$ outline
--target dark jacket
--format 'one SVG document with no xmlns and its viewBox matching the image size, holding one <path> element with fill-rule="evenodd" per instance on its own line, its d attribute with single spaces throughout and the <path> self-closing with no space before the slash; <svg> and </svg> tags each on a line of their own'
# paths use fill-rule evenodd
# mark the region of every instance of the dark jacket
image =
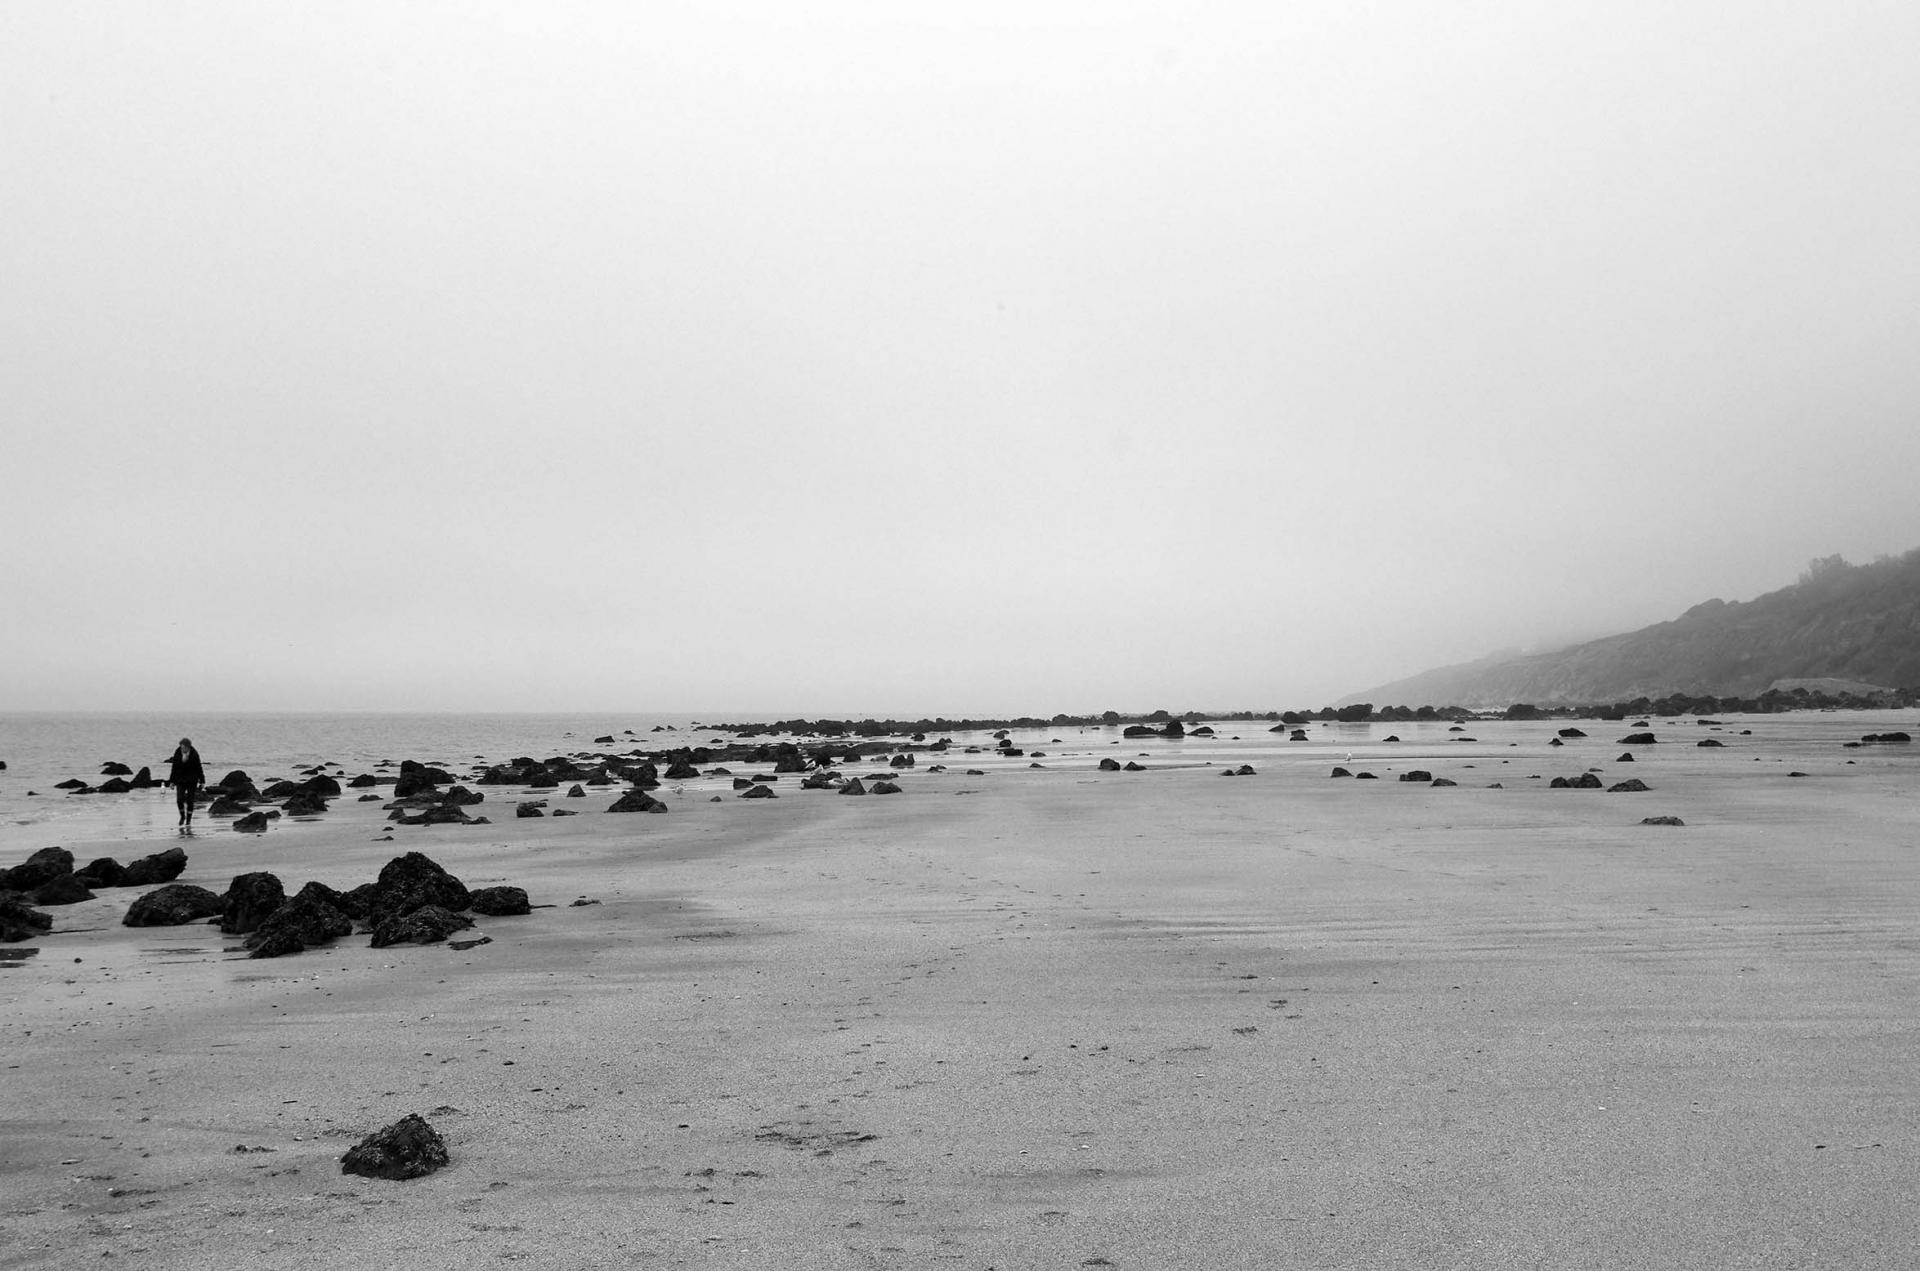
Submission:
<svg viewBox="0 0 1920 1271">
<path fill-rule="evenodd" d="M 177 749 L 170 761 L 169 784 L 178 789 L 196 790 L 205 785 L 205 775 L 201 760 L 195 749 Z"/>
</svg>

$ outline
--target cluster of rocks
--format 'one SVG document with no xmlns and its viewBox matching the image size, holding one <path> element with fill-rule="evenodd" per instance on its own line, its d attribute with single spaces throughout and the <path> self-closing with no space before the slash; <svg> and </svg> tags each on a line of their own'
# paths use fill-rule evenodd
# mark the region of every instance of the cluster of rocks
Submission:
<svg viewBox="0 0 1920 1271">
<path fill-rule="evenodd" d="M 1868 745 L 1893 745 L 1910 743 L 1912 739 L 1904 730 L 1884 733 L 1863 735 L 1858 742 L 1850 742 L 1844 743 L 1845 748 L 1857 748 Z"/>
<path fill-rule="evenodd" d="M 179 876 L 188 862 L 185 852 L 176 846 L 123 865 L 112 857 L 101 857 L 76 870 L 73 855 L 62 847 L 47 847 L 32 853 L 22 864 L 0 871 L 0 941 L 13 943 L 28 939 L 51 928 L 52 918 L 35 908 L 67 905 L 93 899 L 97 891 L 111 888 L 149 886 L 168 883 Z"/>
<path fill-rule="evenodd" d="M 375 880 L 342 892 L 312 880 L 289 898 L 280 879 L 269 871 L 236 875 L 223 896 L 193 884 L 172 883 L 140 897 L 123 920 L 129 926 L 177 925 L 213 917 L 224 934 L 243 936 L 251 958 L 283 957 L 359 932 L 371 935 L 371 947 L 438 942 L 474 924 L 467 912 L 496 916 L 530 913 L 528 894 L 517 886 L 496 886 L 471 890 L 432 859 L 417 851 L 389 860 Z"/>
<path fill-rule="evenodd" d="M 1570 778 L 1562 776 L 1554 777 L 1549 783 L 1549 788 L 1558 789 L 1605 789 L 1609 792 L 1645 792 L 1652 788 L 1636 777 L 1608 786 L 1592 771 Z"/>
</svg>

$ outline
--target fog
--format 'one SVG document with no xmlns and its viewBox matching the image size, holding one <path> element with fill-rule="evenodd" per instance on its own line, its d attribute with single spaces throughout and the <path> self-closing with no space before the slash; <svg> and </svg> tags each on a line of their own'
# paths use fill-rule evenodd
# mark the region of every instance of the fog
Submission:
<svg viewBox="0 0 1920 1271">
<path fill-rule="evenodd" d="M 1920 357 L 1920 10 L 1908 5 L 1604 4 L 1115 4 L 509 5 L 13 3 L 0 9 L 1 709 L 685 710 L 770 716 L 1305 707 L 1494 649 L 1597 637 L 1787 585 L 1815 555 L 1863 559 L 1920 545 Z"/>
</svg>

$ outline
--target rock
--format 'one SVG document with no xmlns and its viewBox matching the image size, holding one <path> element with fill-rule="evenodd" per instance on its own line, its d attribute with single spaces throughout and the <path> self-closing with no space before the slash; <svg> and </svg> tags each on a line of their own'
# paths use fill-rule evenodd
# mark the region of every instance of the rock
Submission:
<svg viewBox="0 0 1920 1271">
<path fill-rule="evenodd" d="M 1708 738 L 1697 741 L 1695 744 L 1697 748 L 1724 748 L 1724 743 L 1716 739 Z"/>
<path fill-rule="evenodd" d="M 127 869 L 112 857 L 97 858 L 75 873 L 75 877 L 81 880 L 84 885 L 93 889 L 107 888 L 120 886 Z"/>
<path fill-rule="evenodd" d="M 434 943 L 443 941 L 455 931 L 473 927 L 471 919 L 437 905 L 428 904 L 405 912 L 390 913 L 376 922 L 371 939 L 372 947 L 380 948 L 402 943 Z"/>
<path fill-rule="evenodd" d="M 269 958 L 289 955 L 352 934 L 353 922 L 344 909 L 332 902 L 340 895 L 321 884 L 309 882 L 298 894 L 275 909 L 244 942 L 253 958 Z"/>
<path fill-rule="evenodd" d="M 130 783 L 134 789 L 143 789 L 152 788 L 159 784 L 152 776 L 150 767 L 143 766 L 133 776 Z"/>
<path fill-rule="evenodd" d="M 262 795 L 249 776 L 242 770 L 233 770 L 210 788 L 224 793 L 235 800 L 252 801 L 262 799 Z"/>
<path fill-rule="evenodd" d="M 1433 779 L 1431 772 L 1419 769 L 1413 769 L 1401 774 L 1397 779 L 1402 782 L 1420 782 L 1431 783 Z"/>
<path fill-rule="evenodd" d="M 439 797 L 439 801 L 443 806 L 454 807 L 463 807 L 476 805 L 485 802 L 484 793 L 473 791 L 462 785 L 455 785 Z"/>
<path fill-rule="evenodd" d="M 582 785 L 576 783 L 569 788 L 565 797 L 574 798 L 585 798 L 585 791 Z"/>
<path fill-rule="evenodd" d="M 146 886 L 170 882 L 178 877 L 186 868 L 187 856 L 183 849 L 175 847 L 131 862 L 124 869 L 118 886 Z"/>
<path fill-rule="evenodd" d="M 1146 768 L 1135 761 L 1130 761 L 1123 766 L 1122 770 L 1129 772 L 1137 772 L 1146 771 Z"/>
<path fill-rule="evenodd" d="M 863 796 L 870 792 L 858 777 L 851 779 L 841 786 L 838 793 L 842 795 L 850 795 Z"/>
<path fill-rule="evenodd" d="M 470 907 L 473 912 L 488 916 L 526 915 L 531 911 L 530 901 L 524 889 L 514 886 L 499 885 L 472 890 L 470 894 Z"/>
<path fill-rule="evenodd" d="M 1377 780 L 1376 775 L 1370 772 L 1363 771 L 1353 775 L 1356 780 Z"/>
<path fill-rule="evenodd" d="M 1617 759 L 1616 762 L 1635 762 L 1635 757 L 1630 753 L 1623 752 Z"/>
<path fill-rule="evenodd" d="M 327 802 L 317 795 L 302 791 L 291 795 L 283 806 L 284 813 L 289 816 L 319 816 L 327 811 Z"/>
<path fill-rule="evenodd" d="M 77 903 L 94 898 L 94 893 L 78 875 L 64 874 L 52 878 L 33 889 L 28 895 L 34 905 L 53 906 Z"/>
<path fill-rule="evenodd" d="M 124 777 L 133 775 L 133 769 L 122 763 L 110 761 L 101 765 L 101 776 Z"/>
<path fill-rule="evenodd" d="M 253 872 L 235 876 L 222 900 L 220 931 L 229 934 L 247 934 L 259 928 L 273 912 L 286 903 L 284 888 L 277 876 L 269 872 Z"/>
<path fill-rule="evenodd" d="M 565 809 L 554 809 L 550 815 L 554 817 L 569 817 L 579 815 L 576 811 Z"/>
<path fill-rule="evenodd" d="M 1121 766 L 1118 761 L 1109 757 L 1110 758 L 1102 758 L 1097 765 L 1097 769 L 1101 771 L 1121 771 Z"/>
<path fill-rule="evenodd" d="M 30 891 L 56 878 L 73 873 L 73 856 L 67 849 L 55 846 L 40 849 L 30 854 L 22 864 L 0 872 L 0 889 Z"/>
<path fill-rule="evenodd" d="M 264 812 L 254 811 L 240 818 L 234 822 L 231 828 L 237 832 L 254 833 L 264 833 L 269 827 L 269 818 Z"/>
<path fill-rule="evenodd" d="M 76 778 L 71 778 L 55 784 L 54 789 L 83 790 L 89 788 L 87 783 Z"/>
<path fill-rule="evenodd" d="M 902 787 L 892 781 L 881 779 L 873 782 L 869 789 L 870 794 L 879 795 L 897 794 L 901 792 Z"/>
<path fill-rule="evenodd" d="M 1650 789 L 1644 782 L 1636 778 L 1632 778 L 1608 787 L 1608 792 L 1644 792 Z"/>
<path fill-rule="evenodd" d="M 898 754 L 889 759 L 889 767 L 894 768 L 905 768 L 915 766 L 915 758 L 910 754 Z"/>
<path fill-rule="evenodd" d="M 545 817 L 544 801 L 529 801 L 516 804 L 515 811 L 516 818 L 524 818 Z"/>
<path fill-rule="evenodd" d="M 331 798 L 340 796 L 343 792 L 341 784 L 333 777 L 323 774 L 316 774 L 300 784 L 299 788 L 302 792 L 321 798 Z"/>
<path fill-rule="evenodd" d="M 1861 737 L 1861 742 L 1865 744 L 1896 744 L 1911 743 L 1911 735 L 1903 731 L 1875 734 L 1866 734 Z"/>
<path fill-rule="evenodd" d="M 668 810 L 664 802 L 654 798 L 638 787 L 634 787 L 625 792 L 616 802 L 608 807 L 607 812 L 630 812 L 664 813 Z"/>
<path fill-rule="evenodd" d="M 250 805 L 237 801 L 223 791 L 213 798 L 206 810 L 208 816 L 221 818 L 239 816 L 251 811 Z"/>
<path fill-rule="evenodd" d="M 1396 735 L 1389 735 L 1380 739 L 1384 743 L 1398 743 L 1401 739 Z"/>
<path fill-rule="evenodd" d="M 674 762 L 666 769 L 664 775 L 667 780 L 683 780 L 697 778 L 700 774 L 698 768 L 692 764 L 684 762 Z"/>
<path fill-rule="evenodd" d="M 1557 737 L 1572 739 L 1584 738 L 1589 735 L 1577 727 L 1570 727 L 1558 730 Z"/>
<path fill-rule="evenodd" d="M 1434 787 L 1448 787 L 1457 786 L 1457 781 L 1442 777 L 1436 778 L 1430 783 Z"/>
<path fill-rule="evenodd" d="M 341 1173 L 393 1180 L 403 1180 L 427 1175 L 447 1165 L 450 1159 L 445 1143 L 429 1124 L 415 1113 L 368 1136 L 344 1154 L 341 1161 Z"/>
<path fill-rule="evenodd" d="M 1618 744 L 1627 745 L 1644 745 L 1657 744 L 1657 737 L 1652 732 L 1637 732 L 1621 738 Z"/>
<path fill-rule="evenodd" d="M 371 774 L 363 773 L 352 778 L 347 784 L 349 788 L 367 788 L 377 784 L 377 779 Z"/>
<path fill-rule="evenodd" d="M 1329 777 L 1336 778 L 1350 777 L 1353 775 L 1351 771 L 1343 766 L 1334 766 Z"/>
<path fill-rule="evenodd" d="M 31 907 L 25 897 L 11 891 L 0 891 L 0 942 L 15 943 L 34 938 L 52 928 L 53 918 Z"/>
<path fill-rule="evenodd" d="M 737 797 L 745 799 L 765 799 L 778 797 L 770 787 L 754 783 L 750 788 L 740 792 Z"/>
<path fill-rule="evenodd" d="M 1565 744 L 1562 739 L 1556 736 L 1548 741 L 1549 746 L 1562 746 Z"/>
<path fill-rule="evenodd" d="M 123 920 L 124 925 L 132 927 L 182 925 L 220 914 L 223 908 L 222 898 L 204 888 L 192 884 L 169 883 L 137 898 L 129 908 Z"/>
<path fill-rule="evenodd" d="M 113 794 L 130 792 L 133 788 L 132 784 L 124 778 L 114 777 L 100 784 L 96 789 L 95 793 L 108 793 Z"/>
<path fill-rule="evenodd" d="M 1668 826 L 1684 826 L 1685 822 L 1677 816 L 1653 816 L 1643 818 L 1640 824 L 1645 825 Z"/>
<path fill-rule="evenodd" d="M 387 916 L 403 915 L 424 907 L 437 907 L 452 911 L 464 910 L 470 903 L 470 893 L 461 881 L 423 853 L 413 851 L 392 859 L 382 868 L 375 884 L 377 890 L 368 903 L 368 917 L 377 923 Z"/>
</svg>

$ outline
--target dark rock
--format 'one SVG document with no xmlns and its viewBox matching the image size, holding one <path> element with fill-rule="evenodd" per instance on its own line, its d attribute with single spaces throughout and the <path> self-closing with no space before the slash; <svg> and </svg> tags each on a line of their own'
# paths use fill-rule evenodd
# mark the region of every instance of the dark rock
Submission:
<svg viewBox="0 0 1920 1271">
<path fill-rule="evenodd" d="M 369 882 L 357 886 L 343 893 L 338 893 L 338 900 L 330 902 L 354 920 L 370 920 L 375 903 L 381 894 L 380 885 L 376 882 Z"/>
<path fill-rule="evenodd" d="M 1098 770 L 1103 771 L 1121 771 L 1121 766 L 1118 761 L 1109 757 L 1110 758 L 1102 758 L 1097 765 Z"/>
<path fill-rule="evenodd" d="M 1376 775 L 1370 772 L 1363 771 L 1353 775 L 1356 780 L 1377 780 Z"/>
<path fill-rule="evenodd" d="M 891 781 L 882 779 L 874 781 L 868 789 L 871 794 L 878 795 L 896 794 L 901 792 L 902 787 Z"/>
<path fill-rule="evenodd" d="M 89 788 L 87 783 L 76 778 L 71 778 L 55 784 L 54 788 L 70 790 L 84 790 Z"/>
<path fill-rule="evenodd" d="M 48 880 L 32 890 L 28 895 L 33 905 L 54 906 L 77 903 L 94 898 L 94 893 L 78 875 L 64 874 Z"/>
<path fill-rule="evenodd" d="M 1861 737 L 1861 742 L 1867 744 L 1896 744 L 1911 743 L 1911 735 L 1903 731 L 1875 734 L 1866 734 Z"/>
<path fill-rule="evenodd" d="M 698 768 L 692 764 L 684 762 L 675 762 L 667 768 L 664 775 L 667 780 L 683 780 L 697 778 L 700 774 Z"/>
<path fill-rule="evenodd" d="M 269 783 L 262 792 L 262 796 L 267 799 L 274 800 L 286 799 L 300 792 L 300 786 L 289 780 L 282 779 Z"/>
<path fill-rule="evenodd" d="M 1632 778 L 1608 787 L 1608 792 L 1645 792 L 1651 788 L 1637 778 Z"/>
<path fill-rule="evenodd" d="M 130 927 L 182 925 L 219 914 L 224 909 L 221 897 L 204 888 L 185 883 L 169 883 L 137 898 L 127 911 L 122 923 Z"/>
<path fill-rule="evenodd" d="M 531 911 L 530 901 L 524 889 L 514 886 L 499 885 L 472 890 L 470 896 L 470 908 L 476 913 L 488 916 L 526 915 Z"/>
<path fill-rule="evenodd" d="M 1351 771 L 1343 766 L 1334 766 L 1329 777 L 1336 778 L 1350 777 L 1353 775 Z"/>
<path fill-rule="evenodd" d="M 75 876 L 90 888 L 96 889 L 120 886 L 126 870 L 117 860 L 111 857 L 102 857 L 88 863 L 84 869 L 76 871 Z"/>
<path fill-rule="evenodd" d="M 455 931 L 473 927 L 472 919 L 439 906 L 430 904 L 404 912 L 390 913 L 376 921 L 371 939 L 372 947 L 380 948 L 402 943 L 434 943 L 443 941 Z"/>
<path fill-rule="evenodd" d="M 1724 743 L 1716 739 L 1708 738 L 1697 741 L 1695 744 L 1697 748 L 1724 748 Z"/>
<path fill-rule="evenodd" d="M 849 795 L 863 796 L 869 793 L 866 787 L 860 779 L 856 777 L 848 781 L 840 787 L 838 794 Z"/>
<path fill-rule="evenodd" d="M 731 779 L 731 785 L 734 790 L 743 790 L 753 785 L 754 781 L 749 778 L 736 776 Z"/>
<path fill-rule="evenodd" d="M 231 828 L 237 832 L 254 833 L 264 833 L 269 827 L 269 818 L 264 812 L 254 811 L 236 820 Z"/>
<path fill-rule="evenodd" d="M 73 856 L 67 849 L 55 846 L 40 849 L 30 854 L 22 864 L 0 872 L 0 890 L 30 891 L 56 878 L 73 873 Z"/>
<path fill-rule="evenodd" d="M 129 781 L 123 778 L 116 777 L 103 782 L 96 788 L 95 792 L 113 794 L 129 792 L 134 788 Z"/>
<path fill-rule="evenodd" d="M 1640 732 L 1631 734 L 1620 739 L 1618 744 L 1627 745 L 1644 745 L 1657 744 L 1657 737 L 1652 732 Z"/>
<path fill-rule="evenodd" d="M 1644 818 L 1639 824 L 1646 825 L 1669 826 L 1684 826 L 1685 822 L 1677 816 L 1654 816 Z"/>
<path fill-rule="evenodd" d="M 363 774 L 353 777 L 347 784 L 349 788 L 367 788 L 377 784 L 377 779 L 371 774 Z"/>
<path fill-rule="evenodd" d="M 1389 735 L 1381 739 L 1383 743 L 1398 743 L 1401 739 L 1396 735 Z"/>
<path fill-rule="evenodd" d="M 412 1114 L 368 1136 L 344 1154 L 341 1163 L 342 1173 L 392 1180 L 403 1180 L 427 1175 L 447 1165 L 450 1159 L 445 1143 L 429 1124 L 416 1114 Z"/>
<path fill-rule="evenodd" d="M 585 798 L 585 790 L 581 785 L 576 783 L 567 790 L 566 797 L 573 798 Z"/>
<path fill-rule="evenodd" d="M 1433 779 L 1431 772 L 1419 769 L 1413 769 L 1401 774 L 1397 779 L 1402 782 L 1420 782 L 1431 783 Z"/>
<path fill-rule="evenodd" d="M 1430 783 L 1434 787 L 1447 787 L 1456 786 L 1457 782 L 1447 778 L 1436 778 Z"/>
<path fill-rule="evenodd" d="M 890 768 L 905 768 L 915 766 L 915 758 L 910 754 L 899 754 L 892 757 L 889 761 Z"/>
<path fill-rule="evenodd" d="M 123 763 L 111 761 L 102 764 L 100 776 L 133 776 L 133 769 Z"/>
<path fill-rule="evenodd" d="M 283 807 L 284 813 L 289 816 L 318 816 L 327 811 L 326 800 L 317 795 L 302 791 L 289 797 Z"/>
<path fill-rule="evenodd" d="M 252 810 L 248 804 L 235 800 L 223 791 L 213 798 L 206 810 L 208 816 L 221 818 L 239 816 Z"/>
<path fill-rule="evenodd" d="M 754 784 L 748 789 L 741 792 L 737 797 L 745 799 L 764 799 L 777 797 L 770 787 L 758 784 Z"/>
<path fill-rule="evenodd" d="M 1564 742 L 1557 736 L 1548 741 L 1549 746 L 1563 746 Z"/>
<path fill-rule="evenodd" d="M 152 775 L 150 767 L 143 766 L 132 777 L 130 783 L 134 789 L 146 789 L 154 787 L 160 783 L 156 782 Z"/>
<path fill-rule="evenodd" d="M 323 798 L 339 797 L 343 792 L 341 784 L 331 776 L 321 774 L 310 777 L 306 782 L 300 783 L 299 789 L 305 793 Z"/>
<path fill-rule="evenodd" d="M 1145 767 L 1136 761 L 1130 761 L 1123 766 L 1122 770 L 1129 772 L 1137 772 L 1146 771 Z"/>
<path fill-rule="evenodd" d="M 668 810 L 667 805 L 648 794 L 642 789 L 635 787 L 625 792 L 607 811 L 624 813 L 631 812 L 663 813 Z"/>
<path fill-rule="evenodd" d="M 1574 739 L 1581 738 L 1585 738 L 1588 734 L 1576 727 L 1571 727 L 1558 730 L 1558 736 L 1562 738 Z"/>
<path fill-rule="evenodd" d="M 516 804 L 515 811 L 516 818 L 526 818 L 545 817 L 544 801 L 529 801 Z"/>
<path fill-rule="evenodd" d="M 13 891 L 0 891 L 0 942 L 15 943 L 34 938 L 50 929 L 53 923 L 52 917 L 33 908 L 25 897 Z"/>
<path fill-rule="evenodd" d="M 284 888 L 277 876 L 269 872 L 253 872 L 235 876 L 222 900 L 220 930 L 228 934 L 247 934 L 259 928 L 273 912 L 286 903 Z"/>
<path fill-rule="evenodd" d="M 462 785 L 455 785 L 439 797 L 439 801 L 443 806 L 456 807 L 472 806 L 485 802 L 485 793 L 473 791 Z"/>
<path fill-rule="evenodd" d="M 1623 752 L 1617 759 L 1616 762 L 1635 762 L 1635 757 L 1630 753 Z"/>
<path fill-rule="evenodd" d="M 178 877 L 186 868 L 187 856 L 183 849 L 175 847 L 131 862 L 124 869 L 118 886 L 146 886 L 170 882 Z"/>
<path fill-rule="evenodd" d="M 376 882 L 377 891 L 369 904 L 369 917 L 376 922 L 389 915 L 404 914 L 425 906 L 433 906 L 455 911 L 467 908 L 470 902 L 468 890 L 460 880 L 423 853 L 412 851 L 390 860 L 381 870 Z"/>
<path fill-rule="evenodd" d="M 351 934 L 354 925 L 344 908 L 334 902 L 341 899 L 340 894 L 320 884 L 309 882 L 298 894 L 275 909 L 244 942 L 253 958 L 268 958 L 289 955 Z"/>
</svg>

